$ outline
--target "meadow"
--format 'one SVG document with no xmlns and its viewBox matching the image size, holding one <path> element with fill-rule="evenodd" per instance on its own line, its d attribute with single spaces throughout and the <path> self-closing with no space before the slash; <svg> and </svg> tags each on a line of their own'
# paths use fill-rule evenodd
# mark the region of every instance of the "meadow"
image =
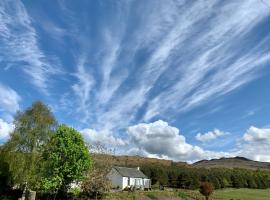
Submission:
<svg viewBox="0 0 270 200">
<path fill-rule="evenodd" d="M 230 200 L 269 200 L 270 198 L 270 189 L 248 189 L 244 188 L 242 189 L 229 189 L 219 190 L 215 191 L 214 197 L 217 199 Z"/>
</svg>

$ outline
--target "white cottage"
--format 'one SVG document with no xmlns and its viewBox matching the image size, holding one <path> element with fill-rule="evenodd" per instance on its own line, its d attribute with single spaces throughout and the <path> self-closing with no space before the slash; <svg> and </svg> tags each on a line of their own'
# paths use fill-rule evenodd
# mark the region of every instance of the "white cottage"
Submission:
<svg viewBox="0 0 270 200">
<path fill-rule="evenodd" d="M 141 172 L 139 167 L 137 168 L 117 167 L 113 167 L 111 171 L 108 176 L 112 183 L 112 187 L 115 188 L 117 188 L 124 189 L 124 188 L 133 186 L 138 189 L 150 189 L 151 187 L 151 181 L 142 171 Z"/>
</svg>

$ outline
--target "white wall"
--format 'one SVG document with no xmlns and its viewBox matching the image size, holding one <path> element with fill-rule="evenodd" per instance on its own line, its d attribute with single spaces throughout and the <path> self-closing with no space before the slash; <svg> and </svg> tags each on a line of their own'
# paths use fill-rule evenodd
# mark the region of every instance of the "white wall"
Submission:
<svg viewBox="0 0 270 200">
<path fill-rule="evenodd" d="M 147 188 L 151 188 L 151 180 L 149 179 L 144 179 L 144 187 Z"/>
<path fill-rule="evenodd" d="M 131 185 L 139 187 L 143 187 L 143 179 L 141 178 L 130 178 L 130 185 Z"/>
<path fill-rule="evenodd" d="M 128 177 L 123 177 L 123 188 L 122 189 L 126 188 L 128 185 Z"/>
<path fill-rule="evenodd" d="M 127 187 L 128 186 L 136 186 L 138 188 L 151 188 L 151 181 L 150 179 L 136 178 L 130 178 L 130 181 L 128 185 L 128 177 L 123 177 L 122 180 L 122 187 L 119 187 L 123 189 Z"/>
</svg>

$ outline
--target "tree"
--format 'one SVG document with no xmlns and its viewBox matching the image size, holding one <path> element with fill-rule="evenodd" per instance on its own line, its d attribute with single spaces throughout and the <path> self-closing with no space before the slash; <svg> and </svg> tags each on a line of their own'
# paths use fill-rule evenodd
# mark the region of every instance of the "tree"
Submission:
<svg viewBox="0 0 270 200">
<path fill-rule="evenodd" d="M 108 178 L 108 174 L 109 174 L 112 168 L 113 164 L 113 152 L 112 150 L 107 148 L 103 145 L 99 143 L 89 145 L 89 148 L 92 154 L 91 153 L 94 162 L 93 163 L 93 167 L 88 172 L 86 178 L 82 183 L 82 189 L 83 191 L 88 197 L 98 199 L 102 198 L 104 196 L 105 192 L 109 191 L 109 190 L 111 186 L 111 182 Z"/>
<path fill-rule="evenodd" d="M 9 167 L 14 183 L 22 187 L 26 185 L 31 189 L 35 189 L 37 177 L 36 179 L 38 167 L 37 163 L 39 163 L 41 149 L 42 145 L 46 143 L 49 139 L 52 133 L 55 129 L 57 123 L 53 115 L 48 107 L 40 101 L 35 101 L 31 107 L 27 108 L 24 112 L 18 111 L 14 118 L 14 131 L 11 133 L 10 138 L 7 142 L 3 147 Z"/>
<path fill-rule="evenodd" d="M 5 160 L 5 154 L 3 154 L 1 147 L 0 145 L 0 194 L 5 194 L 7 190 L 9 190 L 11 187 L 11 179 L 10 181 L 11 175 L 9 170 L 9 166 L 8 164 Z"/>
<path fill-rule="evenodd" d="M 213 183 L 207 182 L 203 182 L 202 184 L 201 182 L 200 190 L 199 190 L 202 195 L 205 196 L 205 199 L 208 200 L 210 195 L 213 193 L 214 189 L 214 188 L 212 184 Z"/>
<path fill-rule="evenodd" d="M 70 184 L 74 182 L 78 182 L 82 180 L 86 172 L 88 171 L 92 164 L 92 160 L 90 156 L 89 151 L 83 140 L 81 134 L 74 129 L 66 126 L 67 125 L 60 125 L 57 129 L 55 134 L 51 137 L 47 144 L 45 145 L 44 150 L 42 157 L 44 161 L 44 178 L 42 182 L 43 189 L 48 192 L 49 191 L 55 192 L 58 196 L 58 199 L 62 198 L 66 198 L 67 192 L 70 187 Z"/>
</svg>

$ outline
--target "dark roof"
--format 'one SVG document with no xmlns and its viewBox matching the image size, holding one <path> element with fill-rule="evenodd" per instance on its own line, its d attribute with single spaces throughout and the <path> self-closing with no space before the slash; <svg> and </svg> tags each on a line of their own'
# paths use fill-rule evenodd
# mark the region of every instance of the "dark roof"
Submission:
<svg viewBox="0 0 270 200">
<path fill-rule="evenodd" d="M 118 170 L 118 173 L 124 177 L 128 177 L 141 178 L 147 178 L 147 176 L 142 172 L 136 168 L 119 167 L 116 166 L 114 167 L 113 167 L 117 172 Z"/>
</svg>

